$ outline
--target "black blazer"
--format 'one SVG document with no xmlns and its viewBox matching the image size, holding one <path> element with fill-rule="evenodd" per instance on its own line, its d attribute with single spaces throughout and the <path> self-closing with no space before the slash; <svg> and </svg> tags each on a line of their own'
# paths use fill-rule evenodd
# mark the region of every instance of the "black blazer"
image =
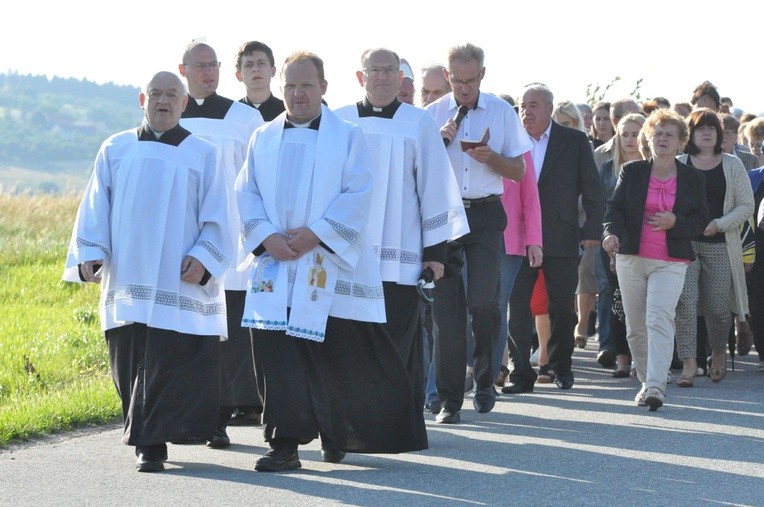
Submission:
<svg viewBox="0 0 764 507">
<path fill-rule="evenodd" d="M 578 256 L 580 252 L 579 246 L 581 239 L 600 240 L 605 204 L 605 196 L 595 163 L 592 150 L 586 134 L 573 128 L 564 127 L 552 121 L 548 144 L 538 183 L 539 196 L 542 215 L 542 241 L 545 256 Z M 579 195 L 586 217 L 584 225 L 579 228 Z"/>
<path fill-rule="evenodd" d="M 607 202 L 605 217 L 603 238 L 612 233 L 620 239 L 620 253 L 638 255 L 644 212 L 652 166 L 652 160 L 640 160 L 624 164 L 618 178 L 613 195 Z M 705 179 L 699 170 L 692 168 L 677 160 L 677 192 L 672 212 L 677 216 L 674 227 L 666 231 L 668 253 L 670 257 L 692 260 L 696 259 L 690 240 L 701 235 L 710 221 L 705 190 Z"/>
</svg>

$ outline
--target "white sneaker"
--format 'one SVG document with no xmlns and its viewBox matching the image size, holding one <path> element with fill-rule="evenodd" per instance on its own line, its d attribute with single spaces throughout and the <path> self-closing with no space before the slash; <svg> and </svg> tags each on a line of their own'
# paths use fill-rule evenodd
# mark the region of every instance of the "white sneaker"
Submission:
<svg viewBox="0 0 764 507">
<path fill-rule="evenodd" d="M 642 384 L 642 387 L 635 397 L 634 399 L 638 407 L 639 406 L 646 406 L 646 401 L 645 401 L 647 389 L 647 386 L 644 384 Z"/>
<path fill-rule="evenodd" d="M 531 366 L 539 366 L 538 362 L 540 353 L 540 349 L 538 347 L 533 353 L 530 358 L 530 362 Z"/>
</svg>

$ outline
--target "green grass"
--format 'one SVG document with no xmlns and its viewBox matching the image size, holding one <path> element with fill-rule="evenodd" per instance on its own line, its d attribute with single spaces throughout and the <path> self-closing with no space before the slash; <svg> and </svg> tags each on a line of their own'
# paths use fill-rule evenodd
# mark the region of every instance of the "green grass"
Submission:
<svg viewBox="0 0 764 507">
<path fill-rule="evenodd" d="M 99 286 L 89 284 L 73 284 L 60 281 L 74 215 L 79 202 L 79 196 L 12 195 L 0 193 L 0 323 L 0 447 L 34 437 L 81 426 L 118 420 L 121 415 L 120 403 L 108 371 L 108 353 L 98 319 Z"/>
</svg>

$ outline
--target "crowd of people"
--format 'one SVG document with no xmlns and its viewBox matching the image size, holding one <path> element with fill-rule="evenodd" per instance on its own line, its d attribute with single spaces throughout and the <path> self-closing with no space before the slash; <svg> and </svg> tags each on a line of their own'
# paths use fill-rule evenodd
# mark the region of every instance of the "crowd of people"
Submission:
<svg viewBox="0 0 764 507">
<path fill-rule="evenodd" d="M 691 388 L 699 375 L 720 383 L 727 373 L 728 353 L 743 355 L 764 349 L 764 233 L 756 235 L 762 220 L 764 119 L 743 115 L 708 82 L 700 84 L 688 103 L 671 103 L 659 97 L 640 103 L 631 98 L 588 105 L 556 99 L 549 85 L 531 82 L 514 97 L 480 90 L 485 70 L 483 49 L 468 43 L 450 48 L 444 63 L 422 67 L 418 106 L 412 65 L 387 47 L 362 51 L 357 76 L 363 100 L 328 106 L 323 61 L 314 53 L 299 50 L 286 58 L 279 73 L 283 101 L 270 91 L 277 72 L 273 51 L 263 42 L 249 41 L 237 51 L 235 74 L 246 90 L 238 102 L 217 94 L 221 66 L 214 48 L 199 41 L 187 45 L 177 70 L 154 73 L 138 97 L 145 118 L 140 127 L 109 136 L 100 148 L 75 221 L 64 276 L 68 281 L 101 283 L 100 317 L 108 346 L 111 372 L 123 407 L 124 443 L 135 447 L 138 472 L 161 472 L 168 457 L 167 443 L 229 448 L 228 425 L 262 425 L 269 451 L 255 462 L 255 470 L 275 472 L 300 468 L 299 446 L 320 438 L 322 460 L 337 464 L 350 453 L 401 453 L 428 448 L 424 413 L 431 412 L 438 424 L 459 424 L 467 392 L 477 413 L 491 412 L 499 392 L 519 396 L 546 381 L 565 391 L 575 386 L 573 355 L 597 332 L 597 361 L 617 378 L 635 376 L 640 385 L 634 401 L 655 411 L 664 404 L 672 369 L 681 371 L 676 386 Z"/>
</svg>

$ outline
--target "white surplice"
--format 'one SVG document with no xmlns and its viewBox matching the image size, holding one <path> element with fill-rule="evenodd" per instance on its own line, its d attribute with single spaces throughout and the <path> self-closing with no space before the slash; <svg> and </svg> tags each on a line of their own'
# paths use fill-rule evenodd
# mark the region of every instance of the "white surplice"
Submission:
<svg viewBox="0 0 764 507">
<path fill-rule="evenodd" d="M 236 201 L 233 190 L 236 178 L 244 163 L 250 137 L 257 128 L 264 124 L 262 117 L 256 109 L 239 102 L 234 101 L 223 119 L 199 117 L 187 118 L 181 118 L 180 122 L 181 126 L 198 136 L 209 141 L 218 148 L 218 163 L 225 176 L 226 184 L 230 194 L 229 205 L 229 224 L 231 237 L 235 244 L 239 244 L 238 238 L 240 230 L 239 215 Z M 229 269 L 222 278 L 221 282 L 226 290 L 245 290 L 247 281 L 247 273 Z"/>
<path fill-rule="evenodd" d="M 367 231 L 373 185 L 368 149 L 360 128 L 342 120 L 324 106 L 318 131 L 305 128 L 284 128 L 285 113 L 255 132 L 250 144 L 246 162 L 236 182 L 237 199 L 241 215 L 243 251 L 254 252 L 270 234 L 304 226 L 308 226 L 328 249 L 318 246 L 295 261 L 271 262 L 267 253 L 259 258 L 255 270 L 270 271 L 277 286 L 249 287 L 242 325 L 263 329 L 284 329 L 289 335 L 323 341 L 321 324 L 328 316 L 370 322 L 385 322 L 385 307 L 379 269 Z M 326 273 L 322 282 L 315 283 L 316 254 Z M 285 321 L 287 305 L 291 308 L 288 326 Z M 321 285 L 328 293 L 312 292 Z M 263 262 L 270 262 L 270 268 L 262 267 Z M 302 324 L 308 324 L 307 332 Z"/>
<path fill-rule="evenodd" d="M 424 110 L 405 104 L 399 106 L 392 119 L 377 117 L 359 117 L 357 105 L 353 104 L 334 111 L 341 117 L 361 126 L 372 156 L 375 185 L 369 230 L 380 265 L 383 280 L 406 285 L 415 285 L 422 270 L 422 248 L 460 237 L 470 232 L 460 193 L 448 156 L 438 129 L 432 117 Z"/>
<path fill-rule="evenodd" d="M 151 327 L 196 335 L 227 335 L 225 298 L 216 281 L 235 261 L 235 250 L 230 235 L 226 202 L 228 192 L 223 175 L 217 171 L 217 150 L 211 143 L 190 135 L 177 146 L 155 142 L 138 140 L 136 128 L 112 136 L 103 143 L 96 158 L 94 170 L 80 205 L 72 235 L 64 275 L 65 280 L 79 282 L 78 265 L 86 261 L 104 259 L 100 311 L 102 328 L 106 330 L 133 323 L 143 323 Z M 181 264 L 187 254 L 198 259 L 213 276 L 204 287 L 181 280 Z"/>
</svg>

